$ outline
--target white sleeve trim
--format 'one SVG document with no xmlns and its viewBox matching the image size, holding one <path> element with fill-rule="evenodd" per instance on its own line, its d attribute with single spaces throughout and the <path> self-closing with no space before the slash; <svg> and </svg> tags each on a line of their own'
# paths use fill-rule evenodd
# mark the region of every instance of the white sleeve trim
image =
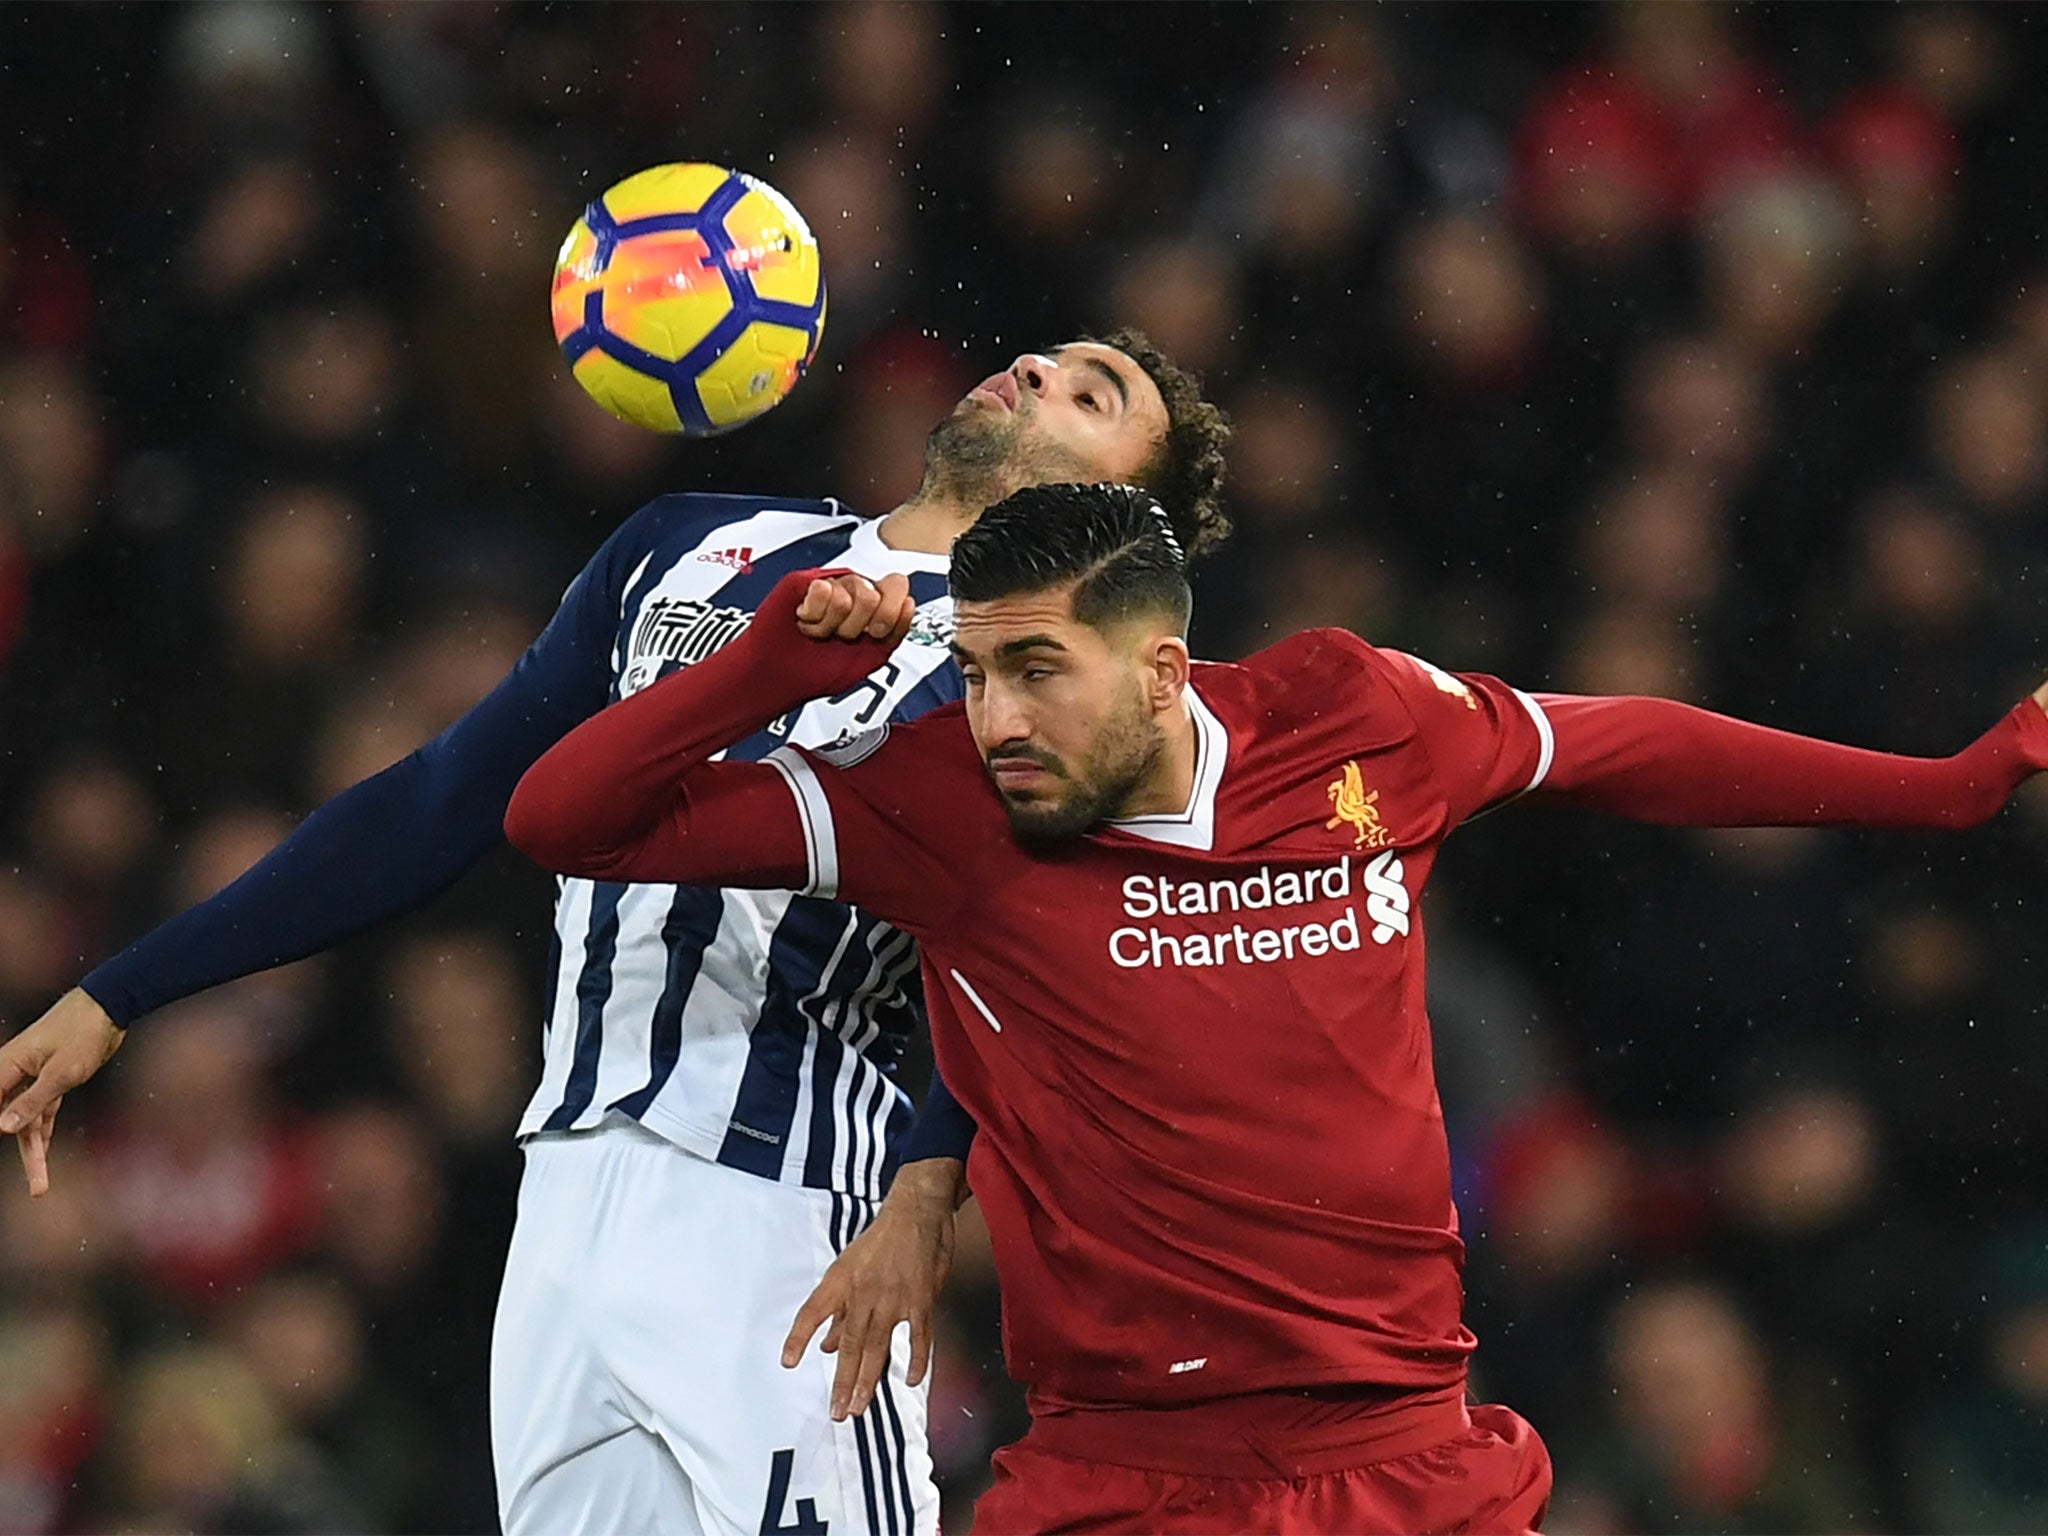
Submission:
<svg viewBox="0 0 2048 1536">
<path fill-rule="evenodd" d="M 795 799 L 805 842 L 808 884 L 799 894 L 836 900 L 839 882 L 836 834 L 829 800 L 813 766 L 793 747 L 782 747 L 762 759 L 781 774 Z"/>
<path fill-rule="evenodd" d="M 1545 780 L 1553 764 L 1555 753 L 1555 741 L 1553 728 L 1544 710 L 1532 696 L 1518 689 L 1512 689 L 1516 698 L 1524 705 L 1536 728 L 1539 739 L 1539 759 L 1532 777 L 1521 793 L 1527 793 L 1539 787 Z"/>
</svg>

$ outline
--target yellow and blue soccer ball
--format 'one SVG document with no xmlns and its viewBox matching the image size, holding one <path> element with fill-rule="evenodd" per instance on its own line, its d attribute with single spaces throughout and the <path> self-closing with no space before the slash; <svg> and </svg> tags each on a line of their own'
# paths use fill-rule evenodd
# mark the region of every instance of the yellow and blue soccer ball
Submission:
<svg viewBox="0 0 2048 1536">
<path fill-rule="evenodd" d="M 756 178 L 704 163 L 678 163 L 654 167 L 620 181 L 588 206 L 560 247 L 552 287 L 553 326 L 564 355 L 585 390 L 616 417 L 662 432 L 705 436 L 730 430 L 762 414 L 789 394 L 815 355 L 825 326 L 826 296 L 817 243 L 803 218 L 786 198 Z"/>
</svg>

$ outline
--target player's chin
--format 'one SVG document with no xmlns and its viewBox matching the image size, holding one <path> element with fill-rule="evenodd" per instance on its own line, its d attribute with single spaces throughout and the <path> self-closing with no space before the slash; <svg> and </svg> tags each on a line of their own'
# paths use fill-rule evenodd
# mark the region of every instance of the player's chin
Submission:
<svg viewBox="0 0 2048 1536">
<path fill-rule="evenodd" d="M 1032 843 L 1054 842 L 1077 835 L 1095 820 L 1092 813 L 1078 806 L 1072 798 L 1057 798 L 1027 791 L 1018 792 L 1002 791 L 1003 802 L 1014 834 L 1020 842 Z"/>
</svg>

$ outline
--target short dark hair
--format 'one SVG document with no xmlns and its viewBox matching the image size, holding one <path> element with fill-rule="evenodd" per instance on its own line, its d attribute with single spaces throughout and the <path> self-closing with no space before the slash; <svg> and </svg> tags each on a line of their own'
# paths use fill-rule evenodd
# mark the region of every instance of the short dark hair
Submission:
<svg viewBox="0 0 2048 1536">
<path fill-rule="evenodd" d="M 1175 532 L 1189 559 L 1206 555 L 1228 538 L 1232 526 L 1220 503 L 1226 465 L 1225 448 L 1232 435 L 1232 426 L 1223 410 L 1203 397 L 1200 377 L 1174 363 L 1143 333 L 1127 326 L 1098 335 L 1084 335 L 1082 340 L 1116 349 L 1132 359 L 1158 387 L 1166 408 L 1169 429 L 1152 459 L 1137 472 L 1136 480 L 1157 497 L 1172 519 Z"/>
<path fill-rule="evenodd" d="M 981 602 L 1073 584 L 1072 611 L 1078 621 L 1098 629 L 1143 612 L 1170 615 L 1184 632 L 1192 606 L 1183 549 L 1162 505 L 1148 490 L 1131 485 L 1054 483 L 1022 488 L 990 508 L 953 543 L 949 585 L 955 601 Z"/>
</svg>

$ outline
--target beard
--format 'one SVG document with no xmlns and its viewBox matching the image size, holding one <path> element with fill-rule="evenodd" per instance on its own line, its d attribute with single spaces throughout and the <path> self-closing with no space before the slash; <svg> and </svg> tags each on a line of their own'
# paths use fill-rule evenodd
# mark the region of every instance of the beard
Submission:
<svg viewBox="0 0 2048 1536">
<path fill-rule="evenodd" d="M 1093 478 L 1079 455 L 1035 439 L 1027 430 L 1029 422 L 1026 412 L 1005 413 L 962 406 L 937 424 L 928 436 L 922 481 L 915 500 L 948 501 L 980 511 L 1024 486 Z"/>
<path fill-rule="evenodd" d="M 1015 837 L 1028 846 L 1054 844 L 1081 834 L 1098 823 L 1120 815 L 1156 763 L 1164 747 L 1164 735 L 1136 693 L 1125 706 L 1114 713 L 1090 748 L 1080 775 L 1071 775 L 1056 757 L 1030 748 L 1015 749 L 995 756 L 1027 759 L 1068 784 L 1064 793 L 1055 798 L 1016 799 L 998 789 Z"/>
</svg>

